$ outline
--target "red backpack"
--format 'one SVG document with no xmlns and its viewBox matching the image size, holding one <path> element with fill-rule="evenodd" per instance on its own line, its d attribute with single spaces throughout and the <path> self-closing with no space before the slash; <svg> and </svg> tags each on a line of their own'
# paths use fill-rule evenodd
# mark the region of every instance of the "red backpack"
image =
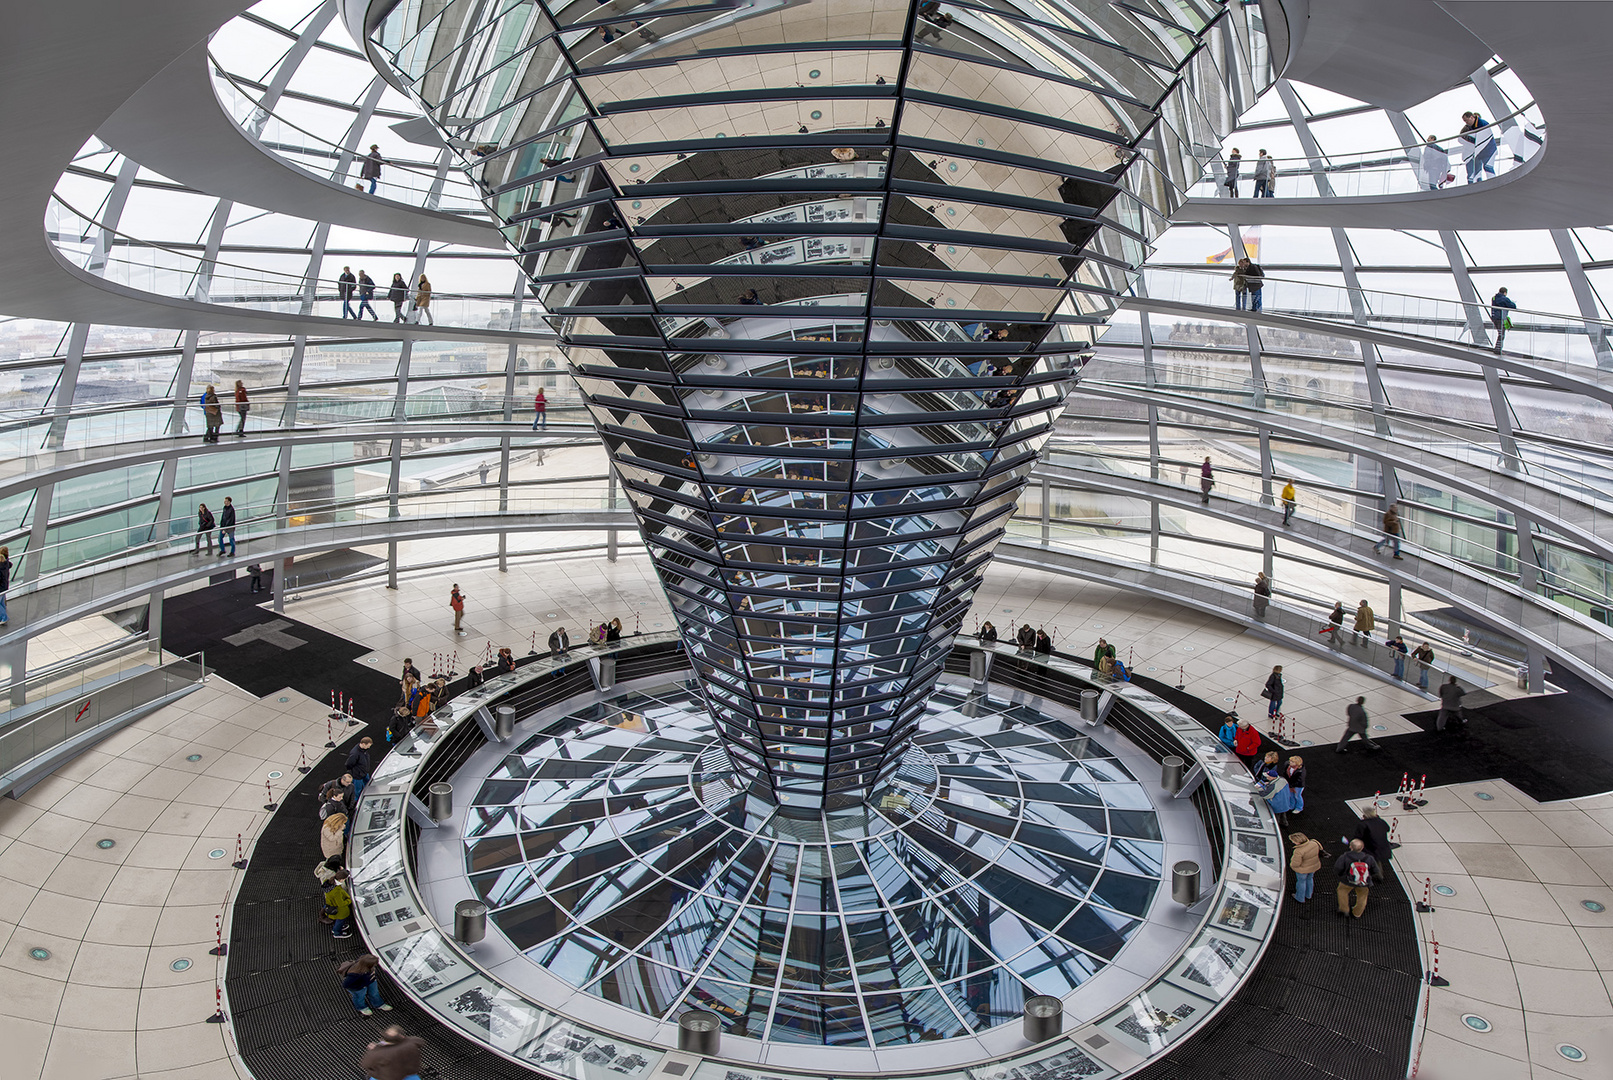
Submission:
<svg viewBox="0 0 1613 1080">
<path fill-rule="evenodd" d="M 1370 885 L 1372 876 L 1370 866 L 1363 855 L 1357 854 L 1356 858 L 1347 865 L 1346 872 L 1346 879 L 1348 884 L 1355 887 L 1364 887 Z"/>
</svg>

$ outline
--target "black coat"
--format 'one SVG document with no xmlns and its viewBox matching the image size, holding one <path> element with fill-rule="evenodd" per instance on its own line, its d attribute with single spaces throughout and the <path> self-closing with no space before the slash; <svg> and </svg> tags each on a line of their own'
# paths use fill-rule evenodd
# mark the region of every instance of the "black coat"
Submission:
<svg viewBox="0 0 1613 1080">
<path fill-rule="evenodd" d="M 1390 826 L 1380 818 L 1363 818 L 1360 822 L 1353 838 L 1362 840 L 1367 853 L 1383 863 L 1391 860 L 1392 850 L 1389 838 Z"/>
<path fill-rule="evenodd" d="M 1284 696 L 1284 687 L 1282 675 L 1273 671 L 1269 676 L 1265 686 L 1269 699 L 1275 701 L 1281 701 Z"/>
<path fill-rule="evenodd" d="M 198 531 L 211 531 L 216 525 L 216 520 L 211 511 L 203 510 L 198 512 Z"/>
<path fill-rule="evenodd" d="M 1335 861 L 1335 868 L 1340 881 L 1347 881 L 1349 865 L 1356 861 L 1365 861 L 1371 870 L 1371 878 L 1376 879 L 1379 873 L 1378 860 L 1368 852 L 1358 852 L 1347 851 Z"/>
<path fill-rule="evenodd" d="M 219 519 L 219 528 L 225 528 L 235 527 L 236 523 L 236 513 L 233 504 L 225 504 L 221 511 Z"/>
<path fill-rule="evenodd" d="M 389 288 L 387 296 L 388 300 L 396 304 L 406 301 L 408 297 L 408 290 L 406 284 L 394 282 Z"/>
<path fill-rule="evenodd" d="M 352 774 L 356 778 L 368 778 L 371 774 L 371 765 L 369 752 L 356 744 L 348 755 L 345 766 L 345 771 Z"/>
<path fill-rule="evenodd" d="M 980 631 L 979 636 L 979 641 L 984 644 L 997 643 L 998 637 L 995 627 L 988 627 Z"/>
</svg>

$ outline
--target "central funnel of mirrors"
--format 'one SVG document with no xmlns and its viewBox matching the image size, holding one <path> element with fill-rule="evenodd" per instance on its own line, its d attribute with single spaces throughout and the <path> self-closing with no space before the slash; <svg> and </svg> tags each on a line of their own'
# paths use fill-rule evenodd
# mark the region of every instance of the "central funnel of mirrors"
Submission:
<svg viewBox="0 0 1613 1080">
<path fill-rule="evenodd" d="M 767 802 L 806 815 L 864 804 L 903 770 L 922 710 L 1081 361 L 1216 141 L 1271 77 L 1258 8 L 1209 0 L 1009 0 L 991 5 L 917 0 L 750 0 L 719 4 L 639 0 L 403 1 L 364 27 L 370 56 L 421 104 L 462 159 L 530 279 L 532 297 L 555 329 L 642 530 L 734 773 Z"/>
</svg>

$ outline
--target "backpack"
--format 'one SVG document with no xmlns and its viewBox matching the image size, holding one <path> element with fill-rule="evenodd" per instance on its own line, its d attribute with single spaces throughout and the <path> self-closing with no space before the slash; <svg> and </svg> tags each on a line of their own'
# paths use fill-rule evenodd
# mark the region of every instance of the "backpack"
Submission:
<svg viewBox="0 0 1613 1080">
<path fill-rule="evenodd" d="M 1349 863 L 1346 869 L 1346 880 L 1349 885 L 1355 887 L 1365 887 L 1371 884 L 1371 870 L 1369 865 L 1363 858 L 1359 858 Z"/>
</svg>

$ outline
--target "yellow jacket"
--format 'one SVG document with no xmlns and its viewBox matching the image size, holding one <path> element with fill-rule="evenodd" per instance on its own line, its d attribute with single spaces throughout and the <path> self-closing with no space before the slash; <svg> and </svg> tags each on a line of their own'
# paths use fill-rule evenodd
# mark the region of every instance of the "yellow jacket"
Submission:
<svg viewBox="0 0 1613 1080">
<path fill-rule="evenodd" d="M 1281 499 L 1286 502 L 1292 502 L 1297 500 L 1296 492 L 1292 483 L 1288 483 L 1283 488 L 1281 494 Z"/>
</svg>

